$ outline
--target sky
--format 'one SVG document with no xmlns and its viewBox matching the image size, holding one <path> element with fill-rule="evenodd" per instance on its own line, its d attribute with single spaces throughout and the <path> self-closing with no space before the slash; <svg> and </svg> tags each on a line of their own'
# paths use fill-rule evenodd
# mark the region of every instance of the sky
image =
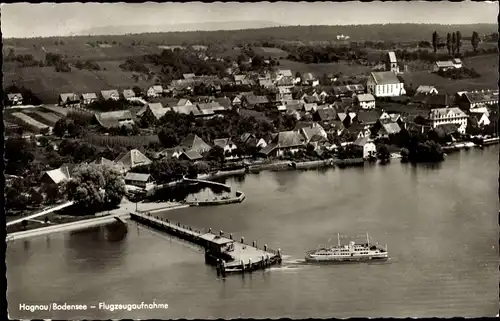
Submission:
<svg viewBox="0 0 500 321">
<path fill-rule="evenodd" d="M 350 2 L 317 2 L 313 3 L 297 2 L 219 3 L 221 2 L 209 3 L 193 2 L 187 3 L 111 3 L 107 4 L 97 3 L 78 3 L 56 4 L 52 3 L 32 4 L 25 3 L 9 4 L 1 4 L 1 27 L 4 38 L 13 38 L 61 36 L 85 34 L 85 30 L 97 27 L 142 25 L 163 26 L 162 31 L 176 31 L 175 24 L 235 21 L 239 20 L 252 21 L 267 21 L 282 25 L 342 25 L 392 23 L 429 23 L 452 24 L 497 23 L 498 7 L 497 2 L 449 2 L 445 1 L 437 2 L 414 1 L 410 2 Z"/>
</svg>

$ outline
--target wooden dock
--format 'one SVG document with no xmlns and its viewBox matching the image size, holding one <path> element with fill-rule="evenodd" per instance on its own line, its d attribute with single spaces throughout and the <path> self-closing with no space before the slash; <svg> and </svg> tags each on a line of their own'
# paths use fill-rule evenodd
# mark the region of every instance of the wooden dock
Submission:
<svg viewBox="0 0 500 321">
<path fill-rule="evenodd" d="M 180 238 L 191 242 L 205 248 L 205 259 L 206 263 L 216 266 L 218 275 L 224 276 L 228 273 L 244 273 L 266 268 L 272 265 L 281 263 L 282 258 L 281 249 L 275 250 L 269 248 L 265 245 L 259 249 L 255 240 L 251 245 L 245 244 L 243 236 L 239 242 L 233 240 L 232 233 L 227 239 L 222 231 L 218 234 L 212 233 L 210 228 L 207 233 L 176 223 L 174 223 L 166 219 L 146 213 L 130 213 L 130 219 L 153 228 L 155 228 Z"/>
</svg>

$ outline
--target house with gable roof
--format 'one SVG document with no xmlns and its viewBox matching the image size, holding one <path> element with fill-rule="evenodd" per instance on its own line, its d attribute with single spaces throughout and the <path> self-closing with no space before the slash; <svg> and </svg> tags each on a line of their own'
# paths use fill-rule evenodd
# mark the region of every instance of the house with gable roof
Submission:
<svg viewBox="0 0 500 321">
<path fill-rule="evenodd" d="M 224 151 L 224 154 L 226 159 L 230 159 L 235 158 L 232 154 L 237 148 L 237 147 L 232 141 L 230 138 L 222 138 L 220 139 L 216 139 L 213 141 L 213 145 L 221 147 Z M 225 155 L 230 155 L 228 156 Z"/>
<path fill-rule="evenodd" d="M 84 93 L 80 95 L 80 103 L 83 105 L 89 105 L 97 101 L 98 99 L 96 93 Z"/>
<path fill-rule="evenodd" d="M 183 139 L 179 146 L 179 147 L 183 147 L 184 151 L 194 151 L 200 154 L 202 154 L 209 151 L 212 147 L 201 139 L 200 137 L 195 134 L 191 133 Z"/>
<path fill-rule="evenodd" d="M 371 94 L 359 94 L 354 97 L 354 100 L 360 108 L 365 109 L 374 109 L 375 107 L 375 99 L 373 95 Z"/>
<path fill-rule="evenodd" d="M 137 173 L 129 172 L 125 175 L 124 180 L 126 185 L 129 185 L 139 187 L 145 189 L 149 189 L 153 187 L 155 183 L 155 181 L 151 175 L 152 174 L 141 173 Z"/>
<path fill-rule="evenodd" d="M 108 100 L 117 101 L 120 99 L 120 95 L 118 91 L 118 90 L 113 89 L 111 90 L 104 90 L 100 91 L 100 99 L 104 101 L 110 101 Z"/>
<path fill-rule="evenodd" d="M 302 136 L 296 131 L 292 130 L 293 131 L 288 131 L 280 132 L 276 135 L 266 147 L 261 150 L 261 154 L 265 155 L 267 157 L 278 157 L 282 156 L 287 152 L 291 153 L 295 153 L 304 146 L 304 141 Z"/>
<path fill-rule="evenodd" d="M 63 182 L 68 180 L 71 179 L 71 174 L 76 165 L 72 164 L 66 164 L 57 169 L 51 170 L 44 172 L 41 179 L 41 184 L 47 186 L 57 186 Z"/>
<path fill-rule="evenodd" d="M 21 93 L 10 93 L 6 95 L 9 102 L 9 104 L 13 106 L 18 105 L 22 105 L 23 103 L 23 97 Z"/>
<path fill-rule="evenodd" d="M 160 85 L 156 85 L 149 87 L 146 93 L 147 97 L 150 98 L 154 98 L 159 97 L 163 95 L 163 87 Z"/>
<path fill-rule="evenodd" d="M 167 112 L 172 111 L 172 108 L 168 107 L 162 107 L 164 106 L 160 103 L 149 103 L 148 105 L 144 106 L 141 110 L 137 112 L 136 116 L 139 117 L 146 117 L 146 119 L 154 119 L 158 120 L 166 114 Z"/>
<path fill-rule="evenodd" d="M 377 153 L 376 147 L 374 143 L 370 141 L 368 137 L 360 137 L 355 140 L 353 144 L 362 148 L 363 150 L 363 157 L 364 159 L 368 159 L 376 156 L 376 151 Z"/>
<path fill-rule="evenodd" d="M 78 107 L 80 104 L 80 100 L 79 96 L 74 93 L 63 93 L 59 95 L 59 100 L 58 102 L 59 106 L 66 107 Z"/>
<path fill-rule="evenodd" d="M 132 99 L 136 97 L 136 96 L 135 92 L 131 89 L 125 89 L 122 91 L 122 95 L 123 99 L 127 100 L 127 101 Z"/>
<path fill-rule="evenodd" d="M 137 149 L 133 149 L 129 151 L 121 154 L 116 158 L 115 163 L 116 163 L 122 166 L 127 170 L 129 170 L 135 167 L 143 165 L 147 165 L 152 163 L 153 162 Z"/>
<path fill-rule="evenodd" d="M 461 109 L 472 112 L 479 110 L 484 111 L 483 107 L 484 108 L 498 108 L 499 96 L 499 90 L 498 89 L 494 90 L 478 90 L 466 92 L 457 93 L 458 99 L 458 103 Z"/>
</svg>

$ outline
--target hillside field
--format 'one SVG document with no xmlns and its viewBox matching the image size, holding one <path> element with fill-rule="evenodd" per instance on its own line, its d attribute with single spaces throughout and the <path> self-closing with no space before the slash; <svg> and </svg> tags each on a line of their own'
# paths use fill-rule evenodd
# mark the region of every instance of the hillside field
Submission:
<svg viewBox="0 0 500 321">
<path fill-rule="evenodd" d="M 77 93 L 92 92 L 97 92 L 108 89 L 120 89 L 131 88 L 136 85 L 143 89 L 155 83 L 154 80 L 148 80 L 143 77 L 136 82 L 132 77 L 134 73 L 121 70 L 119 67 L 120 62 L 116 61 L 107 61 L 105 62 L 98 62 L 102 69 L 106 68 L 106 70 L 95 71 L 81 70 L 73 68 L 71 72 L 56 72 L 53 67 L 41 67 L 17 68 L 10 63 L 6 63 L 3 68 L 4 78 L 4 87 L 14 84 L 28 88 L 45 103 L 57 103 L 59 93 L 73 92 Z"/>
<path fill-rule="evenodd" d="M 280 60 L 279 69 L 290 69 L 294 75 L 296 72 L 303 73 L 311 73 L 317 77 L 321 77 L 325 74 L 333 73 L 334 74 L 341 73 L 346 76 L 360 75 L 365 74 L 371 71 L 371 68 L 357 64 L 341 61 L 337 63 L 328 63 L 310 64 L 288 60 Z"/>
<path fill-rule="evenodd" d="M 464 65 L 469 68 L 474 68 L 481 76 L 481 77 L 474 79 L 451 80 L 426 71 L 419 71 L 404 73 L 403 76 L 407 84 L 412 84 L 414 88 L 420 85 L 433 85 L 441 92 L 446 92 L 452 94 L 456 93 L 457 91 L 489 89 L 496 89 L 498 84 L 498 56 L 494 54 L 489 55 L 483 55 L 464 59 Z"/>
</svg>

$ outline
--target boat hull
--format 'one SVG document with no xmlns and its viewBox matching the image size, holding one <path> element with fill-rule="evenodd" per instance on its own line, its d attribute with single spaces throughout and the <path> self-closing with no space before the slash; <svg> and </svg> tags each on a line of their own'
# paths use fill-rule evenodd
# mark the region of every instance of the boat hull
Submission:
<svg viewBox="0 0 500 321">
<path fill-rule="evenodd" d="M 320 258 L 309 255 L 305 257 L 305 261 L 311 263 L 356 263 L 380 261 L 386 261 L 390 258 L 387 256 L 376 256 L 354 257 L 346 257 L 342 258 L 334 257 L 322 257 Z"/>
</svg>

